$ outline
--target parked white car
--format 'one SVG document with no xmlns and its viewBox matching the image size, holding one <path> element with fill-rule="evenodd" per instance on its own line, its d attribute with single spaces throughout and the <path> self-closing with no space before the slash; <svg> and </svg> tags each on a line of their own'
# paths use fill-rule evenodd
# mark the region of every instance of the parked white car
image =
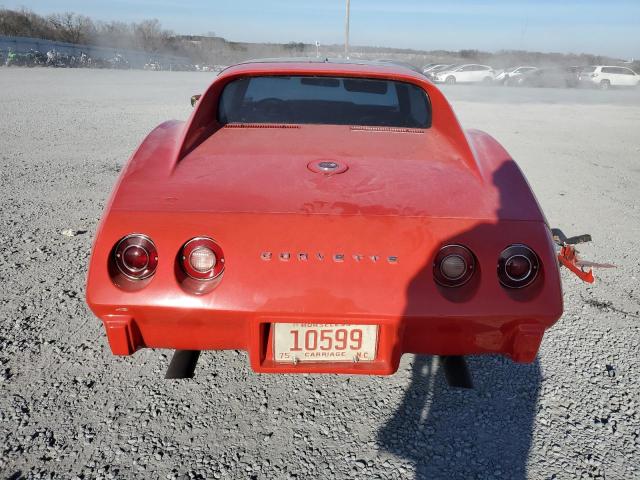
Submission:
<svg viewBox="0 0 640 480">
<path fill-rule="evenodd" d="M 433 66 L 438 65 L 434 63 L 430 63 L 423 66 L 422 69 L 423 73 L 425 73 L 430 70 Z"/>
<path fill-rule="evenodd" d="M 450 64 L 430 64 L 423 67 L 423 74 L 427 76 L 432 76 L 439 71 L 441 71 L 447 68 L 453 66 Z"/>
<path fill-rule="evenodd" d="M 451 69 L 438 72 L 432 79 L 437 83 L 445 83 L 449 84 L 462 83 L 490 83 L 494 81 L 495 73 L 491 66 L 475 64 L 464 64 Z"/>
<path fill-rule="evenodd" d="M 511 67 L 506 69 L 499 73 L 495 77 L 495 81 L 506 85 L 517 84 L 517 79 L 519 79 L 525 74 L 537 70 L 537 67 L 529 66 L 520 66 L 516 67 Z"/>
<path fill-rule="evenodd" d="M 607 89 L 611 87 L 634 87 L 640 85 L 640 75 L 627 67 L 613 66 L 592 66 L 584 67 L 579 73 L 578 78 L 581 83 L 592 86 L 596 86 L 602 89 Z"/>
</svg>

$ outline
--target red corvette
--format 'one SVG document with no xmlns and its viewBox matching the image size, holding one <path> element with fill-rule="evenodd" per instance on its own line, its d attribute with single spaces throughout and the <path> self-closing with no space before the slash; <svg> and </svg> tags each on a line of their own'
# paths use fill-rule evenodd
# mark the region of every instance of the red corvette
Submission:
<svg viewBox="0 0 640 480">
<path fill-rule="evenodd" d="M 562 314 L 562 295 L 557 256 L 550 230 L 526 179 L 508 153 L 486 132 L 462 129 L 444 95 L 420 73 L 389 63 L 356 63 L 313 61 L 264 61 L 236 65 L 222 72 L 203 94 L 188 122 L 169 121 L 153 130 L 130 159 L 116 185 L 97 232 L 88 276 L 87 302 L 104 324 L 113 354 L 128 355 L 143 347 L 176 349 L 171 377 L 191 376 L 200 350 L 246 349 L 255 372 L 300 373 L 393 374 L 404 352 L 445 356 L 445 372 L 464 374 L 464 354 L 503 354 L 518 362 L 533 362 L 545 332 Z"/>
</svg>

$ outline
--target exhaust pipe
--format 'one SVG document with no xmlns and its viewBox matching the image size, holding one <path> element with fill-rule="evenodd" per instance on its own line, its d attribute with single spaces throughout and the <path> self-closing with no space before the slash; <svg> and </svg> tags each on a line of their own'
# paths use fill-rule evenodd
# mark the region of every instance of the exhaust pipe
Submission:
<svg viewBox="0 0 640 480">
<path fill-rule="evenodd" d="M 458 388 L 473 389 L 473 384 L 471 374 L 469 370 L 464 356 L 440 356 L 440 364 L 443 368 L 446 381 L 450 387 Z"/>
<path fill-rule="evenodd" d="M 200 351 L 196 350 L 176 350 L 174 353 L 169 366 L 165 375 L 165 379 L 180 379 L 193 378 L 198 359 L 199 359 Z"/>
</svg>

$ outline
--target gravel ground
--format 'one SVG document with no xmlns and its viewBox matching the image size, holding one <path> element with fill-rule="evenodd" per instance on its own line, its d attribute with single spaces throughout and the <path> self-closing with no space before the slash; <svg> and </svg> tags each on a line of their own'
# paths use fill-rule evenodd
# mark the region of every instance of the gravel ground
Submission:
<svg viewBox="0 0 640 480">
<path fill-rule="evenodd" d="M 106 198 L 124 162 L 151 127 L 166 119 L 188 117 L 190 95 L 201 91 L 211 76 L 191 73 L 1 69 L 0 278 L 0 478 L 357 478 L 566 479 L 583 478 L 640 479 L 640 323 L 640 246 L 640 91 L 536 90 L 453 86 L 445 89 L 464 125 L 486 130 L 501 141 L 521 164 L 552 225 L 561 227 L 569 234 L 592 233 L 595 241 L 582 249 L 586 257 L 619 265 L 615 270 L 601 270 L 596 285 L 586 287 L 564 271 L 565 315 L 546 335 L 537 362 L 523 366 L 495 356 L 470 358 L 476 386 L 471 392 L 447 389 L 435 358 L 404 356 L 399 372 L 392 377 L 274 376 L 252 374 L 244 352 L 207 352 L 202 355 L 194 381 L 163 381 L 171 352 L 147 349 L 125 359 L 111 356 L 101 324 L 84 305 L 84 285 L 91 241 Z"/>
</svg>

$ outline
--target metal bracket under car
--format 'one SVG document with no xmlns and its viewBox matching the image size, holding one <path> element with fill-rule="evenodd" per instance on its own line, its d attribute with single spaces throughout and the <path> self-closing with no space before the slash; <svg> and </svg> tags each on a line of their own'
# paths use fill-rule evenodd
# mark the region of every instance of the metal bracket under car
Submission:
<svg viewBox="0 0 640 480">
<path fill-rule="evenodd" d="M 615 265 L 609 264 L 603 264 L 586 261 L 579 258 L 577 250 L 574 245 L 589 242 L 593 239 L 590 234 L 585 234 L 571 237 L 567 237 L 560 229 L 554 228 L 550 230 L 552 231 L 553 239 L 557 246 L 557 256 L 560 263 L 571 271 L 583 281 L 589 283 L 594 283 L 595 279 L 593 272 L 593 268 L 615 268 Z"/>
</svg>

